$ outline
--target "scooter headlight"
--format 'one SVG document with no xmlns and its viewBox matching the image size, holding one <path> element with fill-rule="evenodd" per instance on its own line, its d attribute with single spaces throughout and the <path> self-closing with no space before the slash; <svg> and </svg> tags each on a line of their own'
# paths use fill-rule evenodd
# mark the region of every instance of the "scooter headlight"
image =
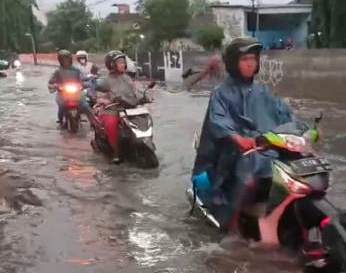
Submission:
<svg viewBox="0 0 346 273">
<path fill-rule="evenodd" d="M 14 68 L 20 68 L 21 66 L 21 62 L 19 60 L 15 60 L 13 63 Z"/>
<path fill-rule="evenodd" d="M 78 92 L 79 90 L 79 86 L 75 84 L 67 84 L 63 87 L 64 91 L 65 91 L 70 94 L 74 94 Z"/>
</svg>

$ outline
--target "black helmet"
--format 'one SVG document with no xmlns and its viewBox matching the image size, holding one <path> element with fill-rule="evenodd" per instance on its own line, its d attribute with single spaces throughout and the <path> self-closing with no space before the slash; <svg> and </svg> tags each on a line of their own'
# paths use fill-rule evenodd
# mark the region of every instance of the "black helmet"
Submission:
<svg viewBox="0 0 346 273">
<path fill-rule="evenodd" d="M 70 51 L 63 49 L 61 50 L 59 50 L 57 54 L 57 58 L 61 66 L 62 64 L 63 59 L 65 59 L 65 58 L 69 60 L 72 65 L 72 55 Z"/>
<path fill-rule="evenodd" d="M 113 51 L 108 52 L 105 57 L 105 65 L 109 71 L 113 70 L 115 67 L 115 61 L 119 59 L 119 58 L 123 58 L 125 61 L 126 63 L 126 54 L 122 53 L 122 52 L 117 50 L 113 50 Z"/>
<path fill-rule="evenodd" d="M 258 58 L 259 63 L 259 56 L 261 51 L 263 47 L 261 43 L 257 41 L 257 39 L 249 37 L 245 37 L 243 38 L 237 38 L 232 41 L 226 48 L 223 55 L 223 59 L 225 64 L 226 70 L 231 76 L 240 79 L 242 78 L 238 68 L 240 56 L 244 54 L 252 53 L 256 54 Z M 257 68 L 256 74 L 258 73 L 259 67 Z"/>
</svg>

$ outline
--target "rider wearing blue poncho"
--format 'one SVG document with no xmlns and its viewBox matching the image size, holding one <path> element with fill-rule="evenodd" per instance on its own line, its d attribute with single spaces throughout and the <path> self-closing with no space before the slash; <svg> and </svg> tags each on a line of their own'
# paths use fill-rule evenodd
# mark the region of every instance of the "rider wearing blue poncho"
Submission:
<svg viewBox="0 0 346 273">
<path fill-rule="evenodd" d="M 266 195 L 272 180 L 271 159 L 255 152 L 249 156 L 244 156 L 243 153 L 256 147 L 255 138 L 259 131 L 264 132 L 270 131 L 282 124 L 294 121 L 295 118 L 290 108 L 280 99 L 272 95 L 268 86 L 255 82 L 254 78 L 259 70 L 260 53 L 263 46 L 254 38 L 237 38 L 232 41 L 226 49 L 223 56 L 228 76 L 222 84 L 212 93 L 203 126 L 192 177 L 195 187 L 206 183 L 211 186 L 203 195 L 208 197 L 203 200 L 223 227 L 230 227 L 235 211 L 244 197 L 244 190 L 250 182 Z M 251 129 L 248 120 L 251 120 L 258 131 Z M 202 192 L 199 196 L 203 196 Z"/>
</svg>

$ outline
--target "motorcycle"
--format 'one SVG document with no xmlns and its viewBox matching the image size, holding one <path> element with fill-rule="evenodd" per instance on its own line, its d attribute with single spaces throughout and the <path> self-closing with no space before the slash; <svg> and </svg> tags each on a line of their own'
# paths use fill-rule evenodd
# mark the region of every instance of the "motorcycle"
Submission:
<svg viewBox="0 0 346 273">
<path fill-rule="evenodd" d="M 304 266 L 305 272 L 321 272 L 336 273 L 341 272 L 345 269 L 346 253 L 346 213 L 335 207 L 327 198 L 327 191 L 329 187 L 329 175 L 332 169 L 328 161 L 324 158 L 317 155 L 312 149 L 310 139 L 316 138 L 316 127 L 320 119 L 315 119 L 315 128 L 302 136 L 291 131 L 286 126 L 280 126 L 272 132 L 262 133 L 257 139 L 258 147 L 244 154 L 246 156 L 254 152 L 259 152 L 273 159 L 272 163 L 273 177 L 264 211 L 255 213 L 250 209 L 256 207 L 256 199 L 250 204 L 242 205 L 236 220 L 239 231 L 244 238 L 252 239 L 267 244 L 284 247 L 294 251 L 301 257 Z M 199 186 L 192 183 L 187 190 L 187 196 L 192 205 L 192 211 L 194 207 L 215 226 L 220 228 L 220 224 L 206 204 L 205 193 Z"/>
<path fill-rule="evenodd" d="M 125 108 L 121 102 L 122 101 L 105 106 L 98 105 L 94 106 L 96 118 L 100 117 L 105 112 L 110 112 L 117 113 L 120 118 L 120 140 L 119 144 L 120 150 L 120 159 L 135 163 L 142 168 L 158 168 L 159 162 L 155 152 L 156 148 L 153 142 L 153 121 L 149 111 L 143 104 L 140 105 L 135 108 Z M 94 139 L 91 143 L 94 150 L 98 150 L 111 157 L 113 151 L 112 148 L 108 142 L 107 135 L 99 128 L 95 128 L 95 134 Z M 152 82 L 144 92 L 144 99 L 146 96 L 146 92 L 155 86 L 155 82 Z"/>
<path fill-rule="evenodd" d="M 12 68 L 18 70 L 21 66 L 21 62 L 17 59 L 11 61 L 7 60 L 4 60 L 0 59 L 0 78 L 6 78 L 8 76 L 8 72 L 10 68 Z"/>
<path fill-rule="evenodd" d="M 65 83 L 59 86 L 58 89 L 64 102 L 64 114 L 65 124 L 68 130 L 72 133 L 76 133 L 78 132 L 81 120 L 81 114 L 79 108 L 81 98 L 83 90 L 83 88 L 81 84 L 73 82 L 68 82 L 70 83 Z"/>
</svg>

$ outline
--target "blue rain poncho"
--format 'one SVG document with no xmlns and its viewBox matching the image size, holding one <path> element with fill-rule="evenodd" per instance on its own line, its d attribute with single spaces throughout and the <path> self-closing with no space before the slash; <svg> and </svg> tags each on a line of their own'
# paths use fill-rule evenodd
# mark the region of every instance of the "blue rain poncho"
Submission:
<svg viewBox="0 0 346 273">
<path fill-rule="evenodd" d="M 231 136 L 237 134 L 248 137 L 254 137 L 260 134 L 260 132 L 267 132 L 273 130 L 283 124 L 295 122 L 295 118 L 291 110 L 286 103 L 279 98 L 272 95 L 268 87 L 254 82 L 246 84 L 236 80 L 229 76 L 212 94 L 209 103 L 205 119 L 203 124 L 201 136 L 193 171 L 193 180 L 199 175 L 207 173 L 210 180 L 212 189 L 210 190 L 212 202 L 221 204 L 231 202 L 234 206 L 236 202 L 233 200 L 248 182 L 252 182 L 264 178 L 272 178 L 271 158 L 255 153 L 244 157 L 239 151 L 238 147 L 231 141 Z M 247 121 L 251 119 L 257 130 L 250 129 Z"/>
</svg>

